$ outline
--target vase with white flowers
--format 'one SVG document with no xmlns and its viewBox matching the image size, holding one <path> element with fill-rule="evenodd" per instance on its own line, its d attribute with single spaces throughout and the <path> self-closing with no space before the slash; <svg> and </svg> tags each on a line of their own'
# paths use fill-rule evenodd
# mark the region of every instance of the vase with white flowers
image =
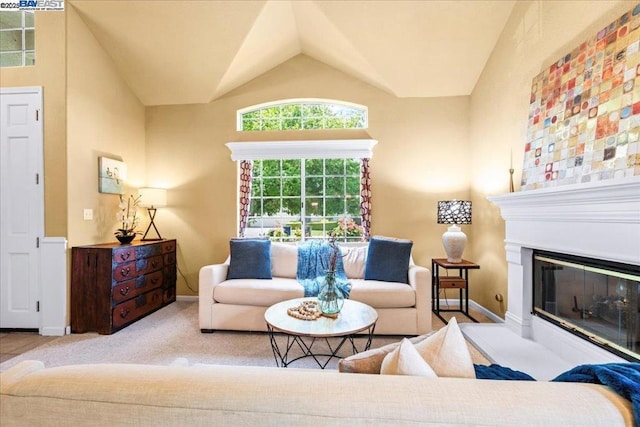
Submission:
<svg viewBox="0 0 640 427">
<path fill-rule="evenodd" d="M 121 244 L 126 244 L 131 243 L 137 234 L 142 234 L 134 229 L 139 225 L 139 219 L 137 209 L 140 203 L 140 196 L 127 195 L 120 195 L 119 211 L 117 212 L 116 216 L 121 226 L 114 234 Z"/>
</svg>

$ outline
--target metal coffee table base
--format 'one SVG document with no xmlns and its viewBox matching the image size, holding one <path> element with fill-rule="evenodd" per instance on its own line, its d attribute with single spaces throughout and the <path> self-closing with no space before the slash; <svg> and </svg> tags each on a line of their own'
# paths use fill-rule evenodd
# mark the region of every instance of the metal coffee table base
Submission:
<svg viewBox="0 0 640 427">
<path fill-rule="evenodd" d="M 354 340 L 356 334 L 341 336 L 319 337 L 311 337 L 299 335 L 295 335 L 282 332 L 276 332 L 272 326 L 267 324 L 269 338 L 276 363 L 277 366 L 286 367 L 298 360 L 309 357 L 313 358 L 320 368 L 324 369 L 333 358 L 339 358 L 339 352 L 348 341 L 351 346 L 352 354 L 355 354 L 359 352 L 369 350 L 373 338 L 375 327 L 375 322 L 367 329 L 363 337 L 366 340 L 363 348 L 359 350 Z M 314 346 L 318 340 L 320 342 L 324 341 L 329 350 L 328 354 L 324 348 L 322 353 L 314 353 Z M 286 343 L 281 351 L 276 338 L 277 335 L 286 337 Z M 340 339 L 336 346 L 331 345 L 330 339 Z M 298 348 L 303 354 L 298 356 Z"/>
</svg>

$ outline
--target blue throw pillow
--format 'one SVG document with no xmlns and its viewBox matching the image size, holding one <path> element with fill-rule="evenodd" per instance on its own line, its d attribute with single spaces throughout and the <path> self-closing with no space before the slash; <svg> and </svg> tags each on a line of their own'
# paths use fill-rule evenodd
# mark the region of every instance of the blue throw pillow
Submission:
<svg viewBox="0 0 640 427">
<path fill-rule="evenodd" d="M 271 241 L 263 239 L 230 239 L 230 263 L 227 275 L 227 279 L 271 279 L 271 259 L 270 255 Z"/>
<path fill-rule="evenodd" d="M 368 253 L 365 268 L 365 280 L 374 280 L 391 282 L 408 283 L 408 271 L 412 246 L 413 242 L 409 240 L 394 239 L 374 236 L 370 240 L 368 248 Z"/>
</svg>

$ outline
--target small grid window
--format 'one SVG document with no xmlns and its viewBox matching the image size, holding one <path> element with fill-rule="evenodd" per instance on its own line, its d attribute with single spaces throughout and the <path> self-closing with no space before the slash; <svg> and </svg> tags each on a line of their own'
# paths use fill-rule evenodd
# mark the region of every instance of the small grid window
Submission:
<svg viewBox="0 0 640 427">
<path fill-rule="evenodd" d="M 360 159 L 291 159 L 254 161 L 250 211 L 245 236 L 266 236 L 277 241 L 292 241 L 313 238 L 325 238 L 332 234 L 342 241 L 357 241 L 362 239 L 363 231 L 361 224 L 360 197 Z"/>
<path fill-rule="evenodd" d="M 312 130 L 321 129 L 362 129 L 367 127 L 367 108 L 353 104 L 340 103 L 329 101 L 303 100 L 296 100 L 277 103 L 263 104 L 238 111 L 238 131 Z"/>
<path fill-rule="evenodd" d="M 34 12 L 30 11 L 0 11 L 0 67 L 7 67 L 31 66 L 35 64 L 35 35 Z"/>
</svg>

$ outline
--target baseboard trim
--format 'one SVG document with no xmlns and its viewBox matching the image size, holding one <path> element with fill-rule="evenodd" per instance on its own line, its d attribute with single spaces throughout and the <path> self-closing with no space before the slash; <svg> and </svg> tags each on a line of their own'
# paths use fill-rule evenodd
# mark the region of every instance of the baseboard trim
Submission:
<svg viewBox="0 0 640 427">
<path fill-rule="evenodd" d="M 199 297 L 194 295 L 177 295 L 176 298 L 177 301 L 194 302 L 198 301 Z"/>
<path fill-rule="evenodd" d="M 504 319 L 498 316 L 494 313 L 490 311 L 473 300 L 469 299 L 469 307 L 474 309 L 478 311 L 496 323 L 504 323 Z M 176 296 L 176 301 L 194 302 L 198 301 L 199 296 L 191 295 L 180 295 Z M 445 304 L 453 305 L 458 306 L 459 300 L 457 299 L 440 299 L 441 308 Z"/>
<path fill-rule="evenodd" d="M 504 319 L 498 316 L 494 313 L 490 311 L 473 300 L 469 299 L 469 308 L 472 308 L 481 313 L 496 323 L 504 323 L 505 321 Z M 457 306 L 459 305 L 459 299 L 440 299 L 440 307 L 446 310 L 446 305 L 450 305 Z"/>
<path fill-rule="evenodd" d="M 45 336 L 64 336 L 65 334 L 66 328 L 64 327 L 44 327 L 40 329 L 40 335 Z"/>
</svg>

